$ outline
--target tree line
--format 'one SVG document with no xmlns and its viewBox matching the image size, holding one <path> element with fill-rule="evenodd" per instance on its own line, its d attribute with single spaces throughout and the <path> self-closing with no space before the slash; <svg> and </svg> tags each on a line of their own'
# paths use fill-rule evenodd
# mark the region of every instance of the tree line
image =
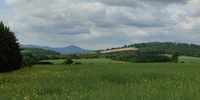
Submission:
<svg viewBox="0 0 200 100">
<path fill-rule="evenodd" d="M 128 62 L 141 63 L 145 63 L 160 62 L 173 62 L 178 63 L 179 54 L 178 52 L 174 52 L 171 57 L 169 56 L 168 56 L 161 54 L 153 53 L 149 52 L 149 53 L 141 51 L 137 51 L 135 52 L 118 52 L 114 53 L 104 54 L 106 58 L 109 58 L 113 60 L 123 61 Z"/>
</svg>

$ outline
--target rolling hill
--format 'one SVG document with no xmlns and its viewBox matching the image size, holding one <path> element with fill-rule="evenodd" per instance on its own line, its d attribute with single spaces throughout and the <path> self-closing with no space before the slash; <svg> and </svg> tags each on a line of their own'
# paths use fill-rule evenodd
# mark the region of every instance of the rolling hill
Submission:
<svg viewBox="0 0 200 100">
<path fill-rule="evenodd" d="M 182 55 L 188 56 L 199 57 L 200 57 L 200 45 L 193 44 L 183 43 L 166 42 L 165 42 L 150 42 L 146 43 L 140 43 L 128 45 L 128 47 L 133 47 L 137 48 L 141 51 L 143 51 L 148 53 L 152 53 L 167 54 L 173 54 L 174 52 L 178 52 Z"/>
</svg>

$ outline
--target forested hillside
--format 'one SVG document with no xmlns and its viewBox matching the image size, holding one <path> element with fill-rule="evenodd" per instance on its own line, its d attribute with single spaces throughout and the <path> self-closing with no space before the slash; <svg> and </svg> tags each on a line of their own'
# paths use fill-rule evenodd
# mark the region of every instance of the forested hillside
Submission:
<svg viewBox="0 0 200 100">
<path fill-rule="evenodd" d="M 23 48 L 22 53 L 30 53 L 34 55 L 59 55 L 61 54 L 54 51 L 50 50 L 46 50 L 37 48 Z"/>
<path fill-rule="evenodd" d="M 157 54 L 171 54 L 175 52 L 179 52 L 181 55 L 192 56 L 196 57 L 200 57 L 200 45 L 192 44 L 181 43 L 165 42 L 149 42 L 147 43 L 140 43 L 136 44 L 128 45 L 128 47 L 135 47 L 139 49 L 139 50 L 144 52 L 154 54 L 152 53 Z"/>
</svg>

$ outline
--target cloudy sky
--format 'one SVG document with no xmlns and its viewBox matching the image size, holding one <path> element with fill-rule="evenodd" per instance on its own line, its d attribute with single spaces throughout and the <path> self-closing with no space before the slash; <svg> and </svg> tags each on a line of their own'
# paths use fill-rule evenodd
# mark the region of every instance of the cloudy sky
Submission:
<svg viewBox="0 0 200 100">
<path fill-rule="evenodd" d="M 10 26 L 15 33 L 21 44 L 30 44 L 57 47 L 67 46 L 72 44 L 80 46 L 84 48 L 95 49 L 120 46 L 127 44 L 136 43 L 141 42 L 158 41 L 182 42 L 200 44 L 200 4 L 200 0 L 0 0 L 0 20 L 3 20 L 5 24 Z"/>
</svg>

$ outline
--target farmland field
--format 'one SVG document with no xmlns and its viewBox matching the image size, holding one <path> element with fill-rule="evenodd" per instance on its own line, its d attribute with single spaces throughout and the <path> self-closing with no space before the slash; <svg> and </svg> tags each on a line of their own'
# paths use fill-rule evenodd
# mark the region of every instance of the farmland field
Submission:
<svg viewBox="0 0 200 100">
<path fill-rule="evenodd" d="M 82 65 L 74 65 L 70 66 L 62 65 L 63 60 L 52 60 L 56 65 L 36 65 L 31 68 L 26 68 L 16 71 L 10 73 L 6 73 L 0 74 L 0 100 L 41 100 L 107 100 L 199 100 L 200 96 L 200 65 L 197 63 L 186 63 L 182 64 L 168 63 L 153 63 L 139 64 L 114 61 L 107 59 L 83 59 L 74 61 L 78 62 L 82 62 Z"/>
</svg>

